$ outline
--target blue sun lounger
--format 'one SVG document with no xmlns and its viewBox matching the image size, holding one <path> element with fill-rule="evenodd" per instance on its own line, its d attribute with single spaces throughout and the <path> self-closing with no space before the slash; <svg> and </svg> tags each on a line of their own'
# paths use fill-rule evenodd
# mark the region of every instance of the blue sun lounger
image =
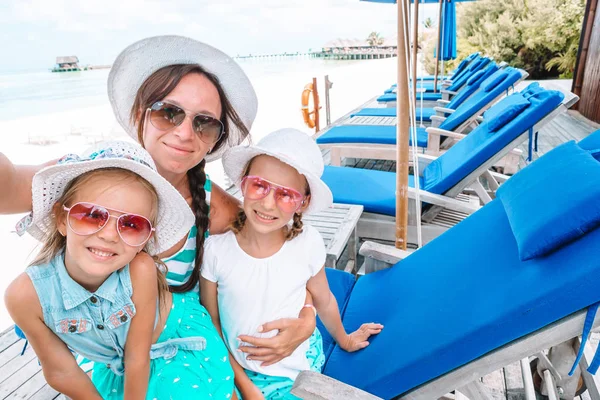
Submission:
<svg viewBox="0 0 600 400">
<path fill-rule="evenodd" d="M 470 78 L 467 83 L 452 99 L 444 108 L 416 108 L 416 120 L 431 121 L 433 116 L 437 115 L 444 117 L 458 109 L 464 103 L 468 100 L 471 100 L 468 108 L 464 111 L 466 116 L 472 115 L 476 117 L 478 112 L 491 104 L 501 95 L 505 93 L 518 82 L 527 76 L 527 72 L 509 67 L 499 70 L 497 64 L 493 63 L 481 71 L 479 71 Z M 396 117 L 396 108 L 390 107 L 382 107 L 380 108 L 366 108 L 352 114 L 351 117 L 358 116 L 379 116 Z M 470 98 L 478 94 L 476 98 L 472 100 Z M 451 130 L 455 128 L 445 128 Z"/>
<path fill-rule="evenodd" d="M 559 113 L 563 112 L 577 100 L 576 96 L 565 96 L 557 91 L 543 89 L 536 83 L 532 83 L 524 90 L 506 97 L 487 111 L 490 115 L 484 122 L 437 158 L 428 156 L 420 158 L 420 170 L 418 175 L 409 177 L 413 188 L 409 195 L 414 200 L 414 180 L 419 179 L 421 200 L 429 205 L 423 208 L 422 218 L 426 223 L 432 221 L 443 208 L 452 207 L 459 211 L 460 202 L 454 198 L 468 186 L 475 190 L 482 203 L 489 203 L 498 184 L 487 170 L 512 150 L 534 134 Z M 332 166 L 326 166 L 322 179 L 331 188 L 335 203 L 357 204 L 364 205 L 364 221 L 371 221 L 370 233 L 381 235 L 373 238 L 384 239 L 393 237 L 393 220 L 395 213 L 395 173 L 382 171 Z M 425 243 L 447 229 L 437 226 L 429 226 L 425 224 L 423 228 L 423 239 Z M 491 189 L 485 189 L 478 178 L 486 178 Z M 368 147 L 363 145 L 365 153 L 369 159 Z M 371 218 L 370 213 L 379 215 Z M 414 233 L 414 226 L 408 231 Z M 415 243 L 414 237 L 409 241 Z M 360 190 L 356 189 L 359 184 Z"/>
<path fill-rule="evenodd" d="M 524 72 L 508 67 L 506 69 L 498 70 L 482 83 L 480 89 L 453 112 L 436 128 L 416 128 L 417 140 L 417 146 L 421 148 L 427 148 L 429 154 L 439 155 L 440 151 L 440 145 L 443 138 L 460 134 L 459 137 L 464 137 L 461 133 L 483 112 L 490 103 L 503 95 L 507 90 L 524 77 Z M 360 125 L 351 124 L 334 126 L 316 138 L 317 144 L 324 148 L 332 148 L 332 165 L 339 165 L 339 157 L 337 153 L 343 152 L 345 157 L 385 159 L 395 155 L 396 129 L 394 125 L 389 126 L 377 125 Z M 514 106 L 511 101 L 498 103 L 488 110 L 488 122 L 494 126 L 505 122 L 505 111 L 511 113 Z M 371 152 L 368 157 L 361 157 L 366 146 L 376 146 L 381 150 L 379 154 Z M 522 92 L 522 96 L 528 96 L 528 91 L 542 90 L 536 82 Z M 410 139 L 410 145 L 414 144 Z"/>
<path fill-rule="evenodd" d="M 323 374 L 347 385 L 304 371 L 296 381 L 293 392 L 299 396 L 310 394 L 333 400 L 345 398 L 370 399 L 374 397 L 352 391 L 349 385 L 385 399 L 393 398 L 430 400 L 441 396 L 497 369 L 577 336 L 581 333 L 587 308 L 590 307 L 590 326 L 600 326 L 600 318 L 594 319 L 593 305 L 600 301 L 600 259 L 596 251 L 600 246 L 600 149 L 585 150 L 573 142 L 568 142 L 547 153 L 507 181 L 498 192 L 498 198 L 441 236 L 388 269 L 367 274 L 355 282 L 352 275 L 339 271 L 326 271 L 342 312 L 343 323 L 347 331 L 353 331 L 366 321 L 377 321 L 384 325 L 383 331 L 371 339 L 368 348 L 354 353 L 346 353 L 326 338 L 327 358 Z"/>
<path fill-rule="evenodd" d="M 428 91 L 421 93 L 417 93 L 416 97 L 418 100 L 431 101 L 436 101 L 444 98 L 448 99 L 456 94 L 458 90 L 460 90 L 475 73 L 484 69 L 493 61 L 486 57 L 484 57 L 474 61 L 448 86 L 443 88 L 439 84 L 438 89 L 442 92 L 432 93 L 433 88 L 433 84 L 423 83 L 422 86 Z M 384 103 L 395 102 L 397 99 L 396 88 L 391 88 L 386 90 L 383 95 L 377 98 L 377 102 Z"/>
</svg>

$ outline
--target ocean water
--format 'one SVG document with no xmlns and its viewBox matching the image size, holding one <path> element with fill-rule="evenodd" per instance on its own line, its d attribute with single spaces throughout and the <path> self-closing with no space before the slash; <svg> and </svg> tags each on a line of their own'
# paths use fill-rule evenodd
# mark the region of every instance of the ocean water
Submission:
<svg viewBox="0 0 600 400">
<path fill-rule="evenodd" d="M 70 152 L 80 152 L 99 138 L 128 139 L 114 118 L 106 92 L 106 82 L 110 70 L 97 70 L 67 73 L 51 73 L 47 71 L 0 74 L 0 151 L 17 164 L 36 164 L 59 157 Z M 310 134 L 315 132 L 305 126 L 301 114 L 301 95 L 304 85 L 317 78 L 322 107 L 321 114 L 322 128 L 325 122 L 324 74 L 334 83 L 330 93 L 332 122 L 380 93 L 396 80 L 396 59 L 352 61 L 329 61 L 305 58 L 269 59 L 246 59 L 238 61 L 249 77 L 256 91 L 259 104 L 257 117 L 251 130 L 252 140 L 256 141 L 273 130 L 285 127 L 294 127 Z M 21 215 L 0 215 L 0 250 L 2 250 L 4 267 L 0 269 L 0 295 L 16 276 L 22 272 L 37 251 L 35 240 L 27 236 L 19 237 L 11 232 Z M 216 161 L 207 165 L 207 171 L 214 182 L 223 186 L 227 183 L 220 163 Z M 2 301 L 0 301 L 0 333 L 12 323 Z"/>
</svg>

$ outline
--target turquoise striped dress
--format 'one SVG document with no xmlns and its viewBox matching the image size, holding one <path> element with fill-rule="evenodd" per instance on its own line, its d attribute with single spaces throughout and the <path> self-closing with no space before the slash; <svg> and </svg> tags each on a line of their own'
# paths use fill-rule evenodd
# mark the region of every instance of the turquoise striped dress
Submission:
<svg viewBox="0 0 600 400">
<path fill-rule="evenodd" d="M 195 224 L 190 231 L 183 247 L 174 255 L 163 260 L 168 269 L 166 276 L 168 284 L 175 286 L 185 283 L 191 275 L 195 265 L 197 229 Z M 212 184 L 207 174 L 206 182 L 204 188 L 206 195 L 206 201 L 210 209 L 211 192 Z M 207 229 L 205 233 L 205 238 L 209 237 L 209 230 Z"/>
</svg>

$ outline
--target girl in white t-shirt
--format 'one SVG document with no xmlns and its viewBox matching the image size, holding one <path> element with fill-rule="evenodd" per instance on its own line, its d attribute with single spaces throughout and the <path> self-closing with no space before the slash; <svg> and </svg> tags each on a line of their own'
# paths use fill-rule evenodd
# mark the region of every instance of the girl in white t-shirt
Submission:
<svg viewBox="0 0 600 400">
<path fill-rule="evenodd" d="M 301 345 L 288 357 L 272 365 L 257 351 L 250 351 L 247 357 L 238 348 L 245 345 L 239 337 L 245 335 L 268 337 L 274 336 L 277 331 L 263 332 L 262 324 L 268 321 L 297 316 L 304 306 L 313 308 L 339 346 L 347 351 L 357 351 L 367 346 L 369 337 L 380 332 L 383 326 L 375 323 L 363 324 L 355 333 L 347 334 L 342 324 L 336 300 L 329 288 L 324 268 L 326 254 L 323 239 L 315 228 L 302 225 L 302 214 L 311 213 L 327 208 L 332 204 L 332 193 L 320 178 L 324 168 L 320 150 L 314 141 L 305 133 L 292 129 L 284 129 L 269 134 L 255 146 L 240 146 L 230 149 L 223 157 L 225 173 L 240 186 L 244 199 L 242 208 L 232 230 L 222 235 L 212 235 L 206 240 L 201 275 L 201 299 L 223 337 L 232 355 L 231 360 L 235 373 L 235 384 L 244 399 L 272 399 L 297 398 L 289 393 L 294 380 L 300 371 L 321 368 L 324 361 L 318 329 L 312 338 Z M 307 289 L 312 297 L 313 305 L 307 304 Z"/>
</svg>

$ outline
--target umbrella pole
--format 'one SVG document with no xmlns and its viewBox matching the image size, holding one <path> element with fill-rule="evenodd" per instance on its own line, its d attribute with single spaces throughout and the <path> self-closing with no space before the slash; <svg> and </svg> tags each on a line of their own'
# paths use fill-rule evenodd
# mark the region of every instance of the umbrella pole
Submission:
<svg viewBox="0 0 600 400">
<path fill-rule="evenodd" d="M 441 43 L 441 37 L 440 33 L 442 21 L 442 16 L 443 0 L 439 0 L 439 13 L 437 33 L 437 37 L 438 41 L 437 40 L 436 57 L 435 69 L 434 86 L 434 92 L 437 92 L 438 69 L 441 49 L 440 47 Z"/>
<path fill-rule="evenodd" d="M 412 77 L 413 97 L 416 105 L 417 71 L 417 61 L 418 39 L 418 16 L 419 0 L 415 0 L 413 7 L 413 38 L 412 42 L 413 46 L 412 57 Z"/>
<path fill-rule="evenodd" d="M 398 62 L 397 79 L 398 84 L 397 91 L 397 126 L 396 183 L 396 237 L 395 244 L 396 248 L 406 250 L 407 246 L 408 202 L 408 178 L 409 156 L 409 104 L 408 81 L 408 52 L 406 46 L 406 39 L 408 28 L 406 25 L 409 3 L 410 0 L 397 0 L 398 13 L 397 24 L 398 41 L 397 50 L 398 54 L 397 61 Z"/>
</svg>

